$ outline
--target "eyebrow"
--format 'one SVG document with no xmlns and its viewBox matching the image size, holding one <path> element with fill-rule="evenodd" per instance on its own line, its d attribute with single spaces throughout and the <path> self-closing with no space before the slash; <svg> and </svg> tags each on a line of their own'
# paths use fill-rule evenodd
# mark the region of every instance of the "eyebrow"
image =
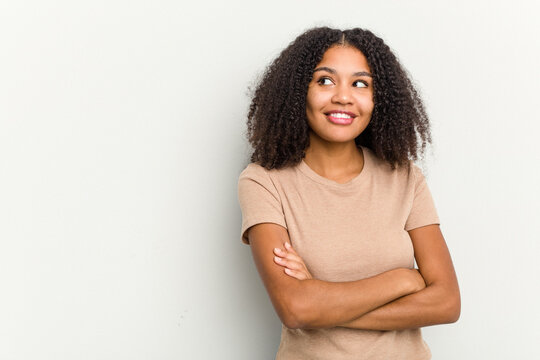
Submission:
<svg viewBox="0 0 540 360">
<path fill-rule="evenodd" d="M 320 68 L 316 68 L 313 72 L 314 73 L 318 71 L 326 71 L 332 74 L 337 74 L 336 70 L 333 69 L 328 67 L 318 67 Z M 365 76 L 372 77 L 372 76 L 369 72 L 363 71 L 359 71 L 361 72 L 357 72 L 353 73 L 353 76 Z"/>
</svg>

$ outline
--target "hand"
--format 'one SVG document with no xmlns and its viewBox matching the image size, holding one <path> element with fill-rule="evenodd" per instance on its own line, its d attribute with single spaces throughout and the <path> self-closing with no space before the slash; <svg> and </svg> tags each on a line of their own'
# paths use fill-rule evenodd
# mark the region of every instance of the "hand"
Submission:
<svg viewBox="0 0 540 360">
<path fill-rule="evenodd" d="M 285 249 L 274 248 L 274 262 L 279 265 L 283 267 L 286 274 L 299 280 L 313 279 L 311 275 L 302 259 L 287 241 L 285 244 Z"/>
</svg>

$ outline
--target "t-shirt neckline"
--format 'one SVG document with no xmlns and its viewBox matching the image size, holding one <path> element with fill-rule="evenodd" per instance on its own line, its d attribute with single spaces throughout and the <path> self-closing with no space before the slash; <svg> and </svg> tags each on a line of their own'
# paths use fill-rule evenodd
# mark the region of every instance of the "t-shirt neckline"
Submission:
<svg viewBox="0 0 540 360">
<path fill-rule="evenodd" d="M 370 160 L 368 152 L 365 147 L 359 146 L 362 152 L 364 161 L 363 167 L 360 173 L 346 183 L 339 183 L 335 181 L 322 176 L 317 173 L 306 164 L 303 158 L 299 164 L 299 168 L 301 172 L 311 179 L 319 183 L 326 185 L 332 186 L 338 188 L 348 188 L 362 182 L 362 180 L 366 177 L 368 172 L 370 168 Z"/>
</svg>

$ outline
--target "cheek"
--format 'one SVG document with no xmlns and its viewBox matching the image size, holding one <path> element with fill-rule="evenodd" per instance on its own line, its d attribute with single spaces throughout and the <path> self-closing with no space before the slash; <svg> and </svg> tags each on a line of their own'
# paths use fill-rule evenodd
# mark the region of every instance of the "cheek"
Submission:
<svg viewBox="0 0 540 360">
<path fill-rule="evenodd" d="M 364 96 L 356 99 L 357 103 L 362 110 L 367 113 L 371 113 L 374 107 L 374 103 L 373 98 L 372 96 Z"/>
<path fill-rule="evenodd" d="M 306 101 L 306 106 L 314 111 L 321 110 L 325 105 L 329 103 L 331 95 L 328 91 L 318 91 L 315 89 L 309 89 L 307 94 Z"/>
<path fill-rule="evenodd" d="M 306 99 L 306 114 L 308 121 L 308 123 L 312 123 L 313 119 L 316 115 L 318 108 L 318 104 L 316 96 L 313 94 L 308 93 L 308 95 Z"/>
</svg>

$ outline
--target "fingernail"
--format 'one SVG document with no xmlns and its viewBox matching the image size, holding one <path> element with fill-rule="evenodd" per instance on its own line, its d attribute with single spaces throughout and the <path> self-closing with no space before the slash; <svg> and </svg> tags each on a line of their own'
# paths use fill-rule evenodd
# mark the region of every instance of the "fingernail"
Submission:
<svg viewBox="0 0 540 360">
<path fill-rule="evenodd" d="M 274 257 L 275 261 L 280 262 L 281 260 L 281 258 L 276 256 Z"/>
<path fill-rule="evenodd" d="M 274 248 L 274 251 L 278 253 L 281 253 L 282 252 L 281 249 L 277 248 Z"/>
<path fill-rule="evenodd" d="M 289 248 L 292 246 L 287 242 L 286 241 L 285 245 L 288 249 Z"/>
</svg>

